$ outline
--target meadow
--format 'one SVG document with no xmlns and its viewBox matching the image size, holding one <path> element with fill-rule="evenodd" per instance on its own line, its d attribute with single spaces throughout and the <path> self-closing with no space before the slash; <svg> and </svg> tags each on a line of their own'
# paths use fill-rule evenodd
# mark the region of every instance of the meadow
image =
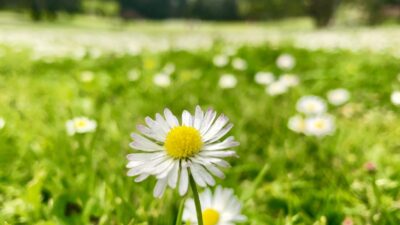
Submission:
<svg viewBox="0 0 400 225">
<path fill-rule="evenodd" d="M 47 49 L 41 39 L 48 40 L 41 35 L 55 35 L 57 42 L 64 33 L 67 37 L 56 43 L 68 43 L 68 38 L 77 35 L 66 27 L 53 31 L 47 26 L 33 25 L 31 36 L 22 36 L 20 45 L 15 38 L 29 27 L 15 28 L 3 25 L 0 49 L 0 116 L 4 121 L 0 134 L 0 222 L 6 224 L 34 224 L 41 225 L 64 224 L 175 224 L 181 199 L 176 190 L 167 189 L 161 199 L 153 198 L 154 177 L 138 183 L 126 175 L 127 154 L 136 152 L 128 146 L 131 141 L 130 133 L 135 132 L 137 124 L 144 124 L 145 118 L 169 108 L 176 116 L 186 109 L 193 114 L 197 104 L 204 110 L 209 107 L 227 116 L 234 125 L 230 133 L 241 145 L 235 148 L 238 158 L 229 158 L 230 168 L 224 169 L 226 179 L 215 178 L 217 184 L 234 190 L 242 204 L 242 214 L 248 218 L 243 224 L 306 225 L 334 225 L 369 224 L 373 225 L 400 224 L 400 119 L 398 106 L 391 96 L 393 92 L 400 89 L 400 69 L 398 49 L 387 43 L 389 50 L 363 48 L 351 49 L 352 44 L 346 44 L 346 48 L 306 48 L 287 41 L 279 42 L 251 42 L 227 41 L 219 36 L 203 42 L 201 37 L 214 34 L 208 30 L 202 31 L 200 36 L 184 43 L 189 48 L 177 47 L 169 42 L 155 52 L 150 46 L 158 44 L 152 37 L 180 40 L 175 32 L 150 34 L 157 29 L 172 29 L 168 26 L 151 24 L 149 34 L 140 37 L 145 47 L 117 48 L 117 52 L 112 52 L 114 44 L 129 40 L 129 36 L 105 32 L 99 27 L 102 40 L 109 39 L 111 44 L 104 49 L 96 50 L 93 45 L 73 47 L 62 45 Z M 327 112 L 334 118 L 335 128 L 329 135 L 319 137 L 294 132 L 288 128 L 288 119 L 297 114 L 296 105 L 301 96 L 318 96 L 327 102 L 327 92 L 344 87 L 350 94 L 349 100 L 337 106 L 328 104 Z M 281 92 L 268 91 L 266 84 L 257 83 L 254 76 L 261 71 L 272 73 L 276 79 L 285 74 L 294 74 L 299 82 Z M 91 132 L 70 134 L 66 128 L 66 122 L 81 115 L 97 122 L 97 126 Z M 284 53 L 296 61 L 291 68 L 281 68 L 276 61 Z M 224 55 L 228 61 L 221 63 L 214 57 Z M 231 36 L 239 29 L 226 26 Z M 205 48 L 192 49 L 199 43 L 207 43 Z M 398 28 L 390 28 L 390 35 L 398 34 Z M 380 44 L 373 40 L 363 45 L 374 46 Z M 24 43 L 32 37 L 33 48 Z M 74 30 L 84 32 L 85 28 L 75 26 Z M 5 31 L 14 38 L 11 43 Z M 392 36 L 391 40 L 397 43 L 398 39 Z"/>
</svg>

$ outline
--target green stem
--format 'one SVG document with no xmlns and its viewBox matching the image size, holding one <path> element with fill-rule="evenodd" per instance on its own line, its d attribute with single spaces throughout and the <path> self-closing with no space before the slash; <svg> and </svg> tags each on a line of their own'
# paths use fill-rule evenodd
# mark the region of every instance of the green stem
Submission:
<svg viewBox="0 0 400 225">
<path fill-rule="evenodd" d="M 182 225 L 182 217 L 184 206 L 184 204 L 186 200 L 186 198 L 183 198 L 181 201 L 180 206 L 179 204 L 179 209 L 176 222 L 176 225 Z"/>
<path fill-rule="evenodd" d="M 198 193 L 196 184 L 192 175 L 189 169 L 189 180 L 190 184 L 193 194 L 195 204 L 196 208 L 197 219 L 198 221 L 198 225 L 203 225 L 202 213 L 201 204 L 199 199 L 199 195 Z"/>
<path fill-rule="evenodd" d="M 248 192 L 244 192 L 242 196 L 241 197 L 242 201 L 245 201 L 251 198 L 255 192 L 257 188 L 263 179 L 263 178 L 268 170 L 269 168 L 269 164 L 267 163 L 265 163 L 263 167 L 258 174 L 253 183 L 252 186 Z"/>
</svg>

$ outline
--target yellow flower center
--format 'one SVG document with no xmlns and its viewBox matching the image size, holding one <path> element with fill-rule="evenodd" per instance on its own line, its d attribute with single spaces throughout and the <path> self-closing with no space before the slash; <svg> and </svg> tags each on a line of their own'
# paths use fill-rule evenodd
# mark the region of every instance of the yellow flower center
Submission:
<svg viewBox="0 0 400 225">
<path fill-rule="evenodd" d="M 75 127 L 80 128 L 85 127 L 87 123 L 85 122 L 87 121 L 81 120 L 75 122 Z"/>
<path fill-rule="evenodd" d="M 198 130 L 192 127 L 186 126 L 178 126 L 171 129 L 167 135 L 166 140 L 164 146 L 166 150 L 167 154 L 174 158 L 185 158 L 190 157 L 198 153 L 201 149 L 203 145 L 200 134 Z"/>
<path fill-rule="evenodd" d="M 218 223 L 220 215 L 219 212 L 213 209 L 209 208 L 208 208 L 204 210 L 202 214 L 203 220 L 204 225 L 216 225 Z"/>
<path fill-rule="evenodd" d="M 325 124 L 324 121 L 318 121 L 315 123 L 315 127 L 319 129 L 321 129 L 325 128 Z"/>
</svg>

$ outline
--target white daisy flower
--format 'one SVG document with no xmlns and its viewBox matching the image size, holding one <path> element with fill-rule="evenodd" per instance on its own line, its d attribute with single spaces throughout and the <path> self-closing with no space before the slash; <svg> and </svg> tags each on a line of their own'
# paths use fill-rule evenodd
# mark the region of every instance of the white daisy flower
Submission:
<svg viewBox="0 0 400 225">
<path fill-rule="evenodd" d="M 274 82 L 275 78 L 273 74 L 274 73 L 268 72 L 257 72 L 254 78 L 256 83 L 258 84 L 265 85 L 272 84 L 270 83 Z"/>
<path fill-rule="evenodd" d="M 283 75 L 279 77 L 279 81 L 284 83 L 287 87 L 292 87 L 297 86 L 300 82 L 300 81 L 297 75 L 291 74 L 283 74 Z"/>
<path fill-rule="evenodd" d="M 272 83 L 267 87 L 266 88 L 266 93 L 270 95 L 271 96 L 281 95 L 287 92 L 288 88 L 283 82 L 277 81 Z"/>
<path fill-rule="evenodd" d="M 215 56 L 214 56 L 213 60 L 213 64 L 217 67 L 223 67 L 227 65 L 229 61 L 229 60 L 228 56 L 224 55 L 217 55 Z"/>
<path fill-rule="evenodd" d="M 202 211 L 203 225 L 232 225 L 243 222 L 247 220 L 246 216 L 241 214 L 241 210 L 242 206 L 239 200 L 234 194 L 232 189 L 224 188 L 217 186 L 215 190 L 214 194 L 208 188 L 203 192 L 199 196 L 201 204 Z M 185 201 L 185 206 L 183 214 L 183 220 L 192 224 L 198 224 L 196 211 L 195 204 L 193 199 L 189 199 Z"/>
<path fill-rule="evenodd" d="M 293 131 L 297 133 L 304 133 L 305 129 L 305 119 L 300 115 L 296 115 L 289 118 L 288 124 L 288 128 Z"/>
<path fill-rule="evenodd" d="M 166 64 L 162 70 L 165 74 L 170 75 L 173 73 L 174 73 L 175 69 L 175 65 L 173 63 L 170 63 Z"/>
<path fill-rule="evenodd" d="M 224 89 L 228 89 L 233 88 L 236 86 L 237 82 L 237 80 L 235 76 L 231 74 L 223 74 L 220 78 L 218 83 L 220 87 L 220 88 Z"/>
<path fill-rule="evenodd" d="M 240 58 L 234 58 L 232 61 L 232 67 L 237 70 L 243 71 L 243 70 L 247 69 L 247 63 L 244 59 Z"/>
<path fill-rule="evenodd" d="M 160 74 L 156 74 L 153 79 L 153 83 L 158 86 L 161 87 L 166 87 L 170 86 L 171 82 L 170 76 L 164 73 L 158 73 Z"/>
<path fill-rule="evenodd" d="M 281 54 L 277 59 L 276 63 L 278 67 L 279 68 L 284 70 L 288 70 L 292 69 L 295 65 L 295 60 L 293 56 L 289 54 Z"/>
<path fill-rule="evenodd" d="M 6 123 L 3 117 L 2 119 L 0 116 L 0 129 L 3 129 L 4 128 Z"/>
<path fill-rule="evenodd" d="M 133 82 L 138 80 L 140 77 L 140 72 L 136 69 L 132 69 L 128 72 L 127 76 L 128 80 Z"/>
<path fill-rule="evenodd" d="M 335 89 L 328 92 L 327 95 L 328 102 L 332 104 L 333 105 L 337 106 L 341 105 L 345 103 L 349 100 L 350 96 L 350 92 L 345 89 L 341 88 L 337 89 Z"/>
<path fill-rule="evenodd" d="M 97 124 L 95 120 L 92 120 L 85 117 L 76 117 L 66 122 L 66 128 L 68 135 L 72 136 L 73 135 L 77 133 L 88 133 L 93 132 L 96 130 Z"/>
<path fill-rule="evenodd" d="M 305 128 L 304 133 L 309 136 L 313 136 L 322 137 L 324 136 L 333 134 L 335 130 L 335 124 L 333 116 L 329 115 L 318 115 L 306 119 L 305 122 Z"/>
<path fill-rule="evenodd" d="M 93 81 L 95 75 L 94 74 L 92 71 L 83 71 L 80 75 L 80 80 L 83 82 L 88 83 L 92 81 Z"/>
<path fill-rule="evenodd" d="M 400 91 L 394 91 L 393 93 L 392 91 L 391 97 L 391 101 L 394 105 L 399 106 L 400 104 Z"/>
<path fill-rule="evenodd" d="M 313 115 L 322 114 L 326 112 L 327 107 L 325 101 L 321 98 L 317 96 L 302 96 L 298 101 L 296 107 L 297 111 L 303 113 L 307 115 Z"/>
<path fill-rule="evenodd" d="M 155 120 L 148 117 L 145 118 L 146 125 L 140 125 L 136 128 L 143 134 L 134 133 L 130 136 L 135 140 L 130 144 L 131 148 L 143 151 L 140 153 L 134 153 L 127 156 L 129 162 L 126 167 L 130 169 L 127 174 L 129 176 L 136 176 L 135 181 L 140 182 L 150 176 L 155 176 L 158 180 L 153 193 L 155 197 L 161 197 L 163 194 L 167 185 L 173 189 L 178 186 L 180 195 L 184 195 L 188 191 L 189 171 L 197 184 L 202 187 L 209 185 L 214 185 L 215 181 L 212 175 L 216 176 L 220 178 L 224 178 L 224 174 L 218 167 L 228 167 L 229 165 L 223 158 L 237 155 L 231 148 L 239 145 L 232 136 L 220 141 L 233 126 L 225 115 L 221 115 L 216 119 L 216 111 L 209 109 L 204 113 L 198 105 L 193 116 L 186 109 L 182 114 L 182 119 L 181 124 L 168 108 L 164 110 L 164 116 L 157 114 Z"/>
</svg>

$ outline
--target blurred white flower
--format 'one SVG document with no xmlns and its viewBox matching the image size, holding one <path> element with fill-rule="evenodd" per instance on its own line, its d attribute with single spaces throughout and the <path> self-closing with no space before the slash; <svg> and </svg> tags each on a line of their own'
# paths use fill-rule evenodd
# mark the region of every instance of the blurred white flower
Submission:
<svg viewBox="0 0 400 225">
<path fill-rule="evenodd" d="M 170 75 L 174 72 L 176 67 L 175 66 L 173 63 L 169 63 L 167 64 L 166 64 L 162 70 L 165 74 Z"/>
<path fill-rule="evenodd" d="M 319 115 L 307 118 L 305 121 L 305 128 L 304 133 L 309 136 L 313 136 L 322 137 L 324 136 L 333 134 L 335 130 L 335 124 L 333 116 L 329 115 L 325 114 L 327 115 Z"/>
<path fill-rule="evenodd" d="M 229 61 L 229 60 L 228 56 L 224 55 L 217 55 L 215 56 L 214 56 L 213 60 L 213 64 L 217 67 L 223 67 L 227 65 Z"/>
<path fill-rule="evenodd" d="M 345 89 L 341 88 L 337 89 L 335 89 L 328 92 L 327 95 L 328 102 L 336 106 L 341 105 L 345 103 L 349 100 L 350 96 L 350 92 Z"/>
<path fill-rule="evenodd" d="M 237 53 L 237 49 L 236 48 L 232 46 L 227 46 L 229 47 L 225 47 L 223 51 L 227 56 L 233 56 Z"/>
<path fill-rule="evenodd" d="M 262 85 L 267 85 L 272 83 L 273 81 L 274 83 L 275 78 L 273 74 L 274 73 L 268 72 L 257 72 L 254 79 L 255 79 L 255 82 Z"/>
<path fill-rule="evenodd" d="M 317 96 L 304 96 L 300 98 L 297 103 L 296 106 L 297 111 L 303 113 L 307 115 L 316 115 L 325 113 L 327 108 L 325 101 L 321 98 Z"/>
<path fill-rule="evenodd" d="M 293 131 L 297 133 L 304 133 L 305 129 L 305 119 L 300 115 L 297 115 L 290 117 L 288 123 L 288 128 Z"/>
<path fill-rule="evenodd" d="M 219 87 L 223 89 L 227 89 L 234 88 L 236 86 L 237 82 L 237 80 L 235 76 L 231 74 L 224 74 L 220 77 L 219 82 Z"/>
<path fill-rule="evenodd" d="M 394 91 L 393 93 L 392 91 L 391 97 L 391 101 L 394 105 L 399 106 L 400 104 L 400 91 Z"/>
<path fill-rule="evenodd" d="M 284 70 L 288 70 L 292 69 L 295 65 L 295 60 L 293 56 L 289 54 L 281 54 L 277 59 L 276 63 L 278 67 L 279 68 Z"/>
<path fill-rule="evenodd" d="M 135 69 L 131 69 L 128 73 L 127 76 L 128 80 L 134 82 L 132 81 L 137 81 L 139 79 L 140 75 L 140 74 L 139 70 Z"/>
<path fill-rule="evenodd" d="M 153 83 L 158 86 L 163 87 L 168 87 L 171 83 L 170 76 L 166 74 L 162 73 L 158 73 L 160 74 L 156 74 L 153 79 Z"/>
<path fill-rule="evenodd" d="M 287 87 L 292 87 L 297 86 L 300 82 L 298 76 L 293 74 L 284 74 L 279 77 L 279 81 L 284 83 Z"/>
<path fill-rule="evenodd" d="M 5 118 L 1 118 L 0 116 L 0 129 L 3 129 L 6 123 L 4 119 Z"/>
<path fill-rule="evenodd" d="M 80 80 L 83 82 L 87 83 L 93 81 L 94 77 L 94 73 L 91 71 L 83 71 L 80 75 Z"/>
<path fill-rule="evenodd" d="M 97 124 L 95 120 L 92 120 L 86 117 L 76 117 L 66 122 L 66 128 L 68 135 L 72 136 L 73 135 L 77 133 L 88 133 L 93 132 L 96 130 Z"/>
<path fill-rule="evenodd" d="M 234 194 L 232 189 L 224 188 L 217 186 L 213 195 L 209 188 L 205 189 L 199 196 L 200 200 L 203 220 L 204 225 L 233 225 L 237 223 L 241 223 L 246 221 L 247 217 L 241 214 L 241 210 L 242 206 L 238 198 Z M 183 220 L 191 224 L 197 224 L 197 217 L 195 205 L 193 199 L 189 199 L 185 201 L 185 206 L 183 214 Z"/>
<path fill-rule="evenodd" d="M 240 58 L 234 58 L 232 61 L 232 67 L 237 70 L 243 71 L 243 70 L 247 69 L 247 63 L 244 59 Z"/>
<path fill-rule="evenodd" d="M 284 83 L 279 81 L 276 81 L 272 83 L 267 87 L 266 88 L 266 93 L 270 95 L 270 96 L 274 96 L 283 94 L 287 92 L 288 88 Z"/>
</svg>

